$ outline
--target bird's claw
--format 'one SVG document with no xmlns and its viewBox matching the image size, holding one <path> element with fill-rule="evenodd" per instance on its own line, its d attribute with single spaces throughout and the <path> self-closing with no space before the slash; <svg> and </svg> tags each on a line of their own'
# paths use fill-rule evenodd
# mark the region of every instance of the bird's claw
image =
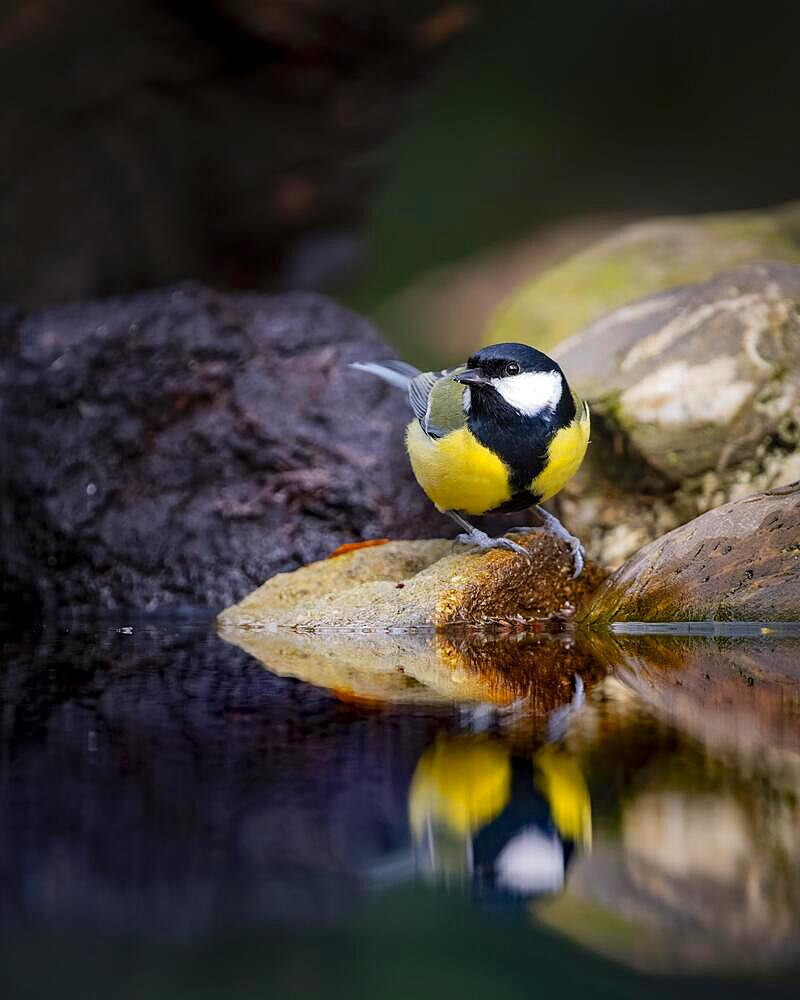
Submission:
<svg viewBox="0 0 800 1000">
<path fill-rule="evenodd" d="M 477 529 L 473 532 L 460 534 L 456 537 L 456 541 L 466 544 L 478 546 L 482 549 L 502 548 L 510 550 L 531 560 L 531 553 L 522 546 L 505 537 L 493 538 L 484 532 Z"/>
<path fill-rule="evenodd" d="M 523 556 L 530 561 L 532 559 L 532 555 L 530 551 L 524 547 L 504 537 L 500 537 L 494 540 L 499 547 L 508 549 L 518 554 Z"/>
<path fill-rule="evenodd" d="M 579 577 L 583 570 L 585 562 L 585 555 L 584 548 L 580 540 L 573 536 L 573 543 L 568 543 L 573 558 L 574 568 L 572 578 L 575 579 Z"/>
<path fill-rule="evenodd" d="M 553 535 L 567 545 L 573 560 L 574 571 L 571 578 L 575 579 L 581 575 L 585 564 L 585 551 L 580 539 L 570 533 L 555 516 L 541 508 L 536 508 L 538 512 L 543 518 L 544 522 L 543 526 L 525 526 L 509 529 L 508 533 L 530 533 L 538 531 L 543 531 Z"/>
</svg>

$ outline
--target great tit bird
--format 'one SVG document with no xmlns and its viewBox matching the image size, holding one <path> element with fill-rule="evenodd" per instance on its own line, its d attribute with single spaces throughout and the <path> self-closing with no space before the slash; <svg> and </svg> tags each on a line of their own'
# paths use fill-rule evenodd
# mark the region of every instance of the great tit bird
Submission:
<svg viewBox="0 0 800 1000">
<path fill-rule="evenodd" d="M 574 576 L 580 575 L 584 561 L 582 544 L 551 514 L 537 505 L 557 494 L 579 469 L 588 446 L 590 427 L 589 406 L 572 392 L 559 365 L 545 354 L 521 343 L 502 343 L 480 349 L 463 365 L 446 370 L 423 373 L 403 361 L 355 362 L 351 367 L 366 371 L 405 391 L 415 418 L 407 427 L 406 444 L 415 477 L 431 501 L 464 530 L 457 540 L 483 548 L 504 547 L 528 557 L 528 551 L 507 537 L 492 538 L 468 522 L 464 516 L 517 511 L 536 505 L 545 529 L 567 543 L 574 558 Z"/>
</svg>

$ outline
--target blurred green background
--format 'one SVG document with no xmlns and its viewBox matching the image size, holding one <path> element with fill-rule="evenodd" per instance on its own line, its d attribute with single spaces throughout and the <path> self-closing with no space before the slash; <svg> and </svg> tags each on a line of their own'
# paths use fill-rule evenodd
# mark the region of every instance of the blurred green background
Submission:
<svg viewBox="0 0 800 1000">
<path fill-rule="evenodd" d="M 490 305 L 522 280 L 626 221 L 658 215 L 759 208 L 796 198 L 800 173 L 798 135 L 792 123 L 800 94 L 796 70 L 796 5 L 616 1 L 542 4 L 505 0 L 476 7 L 476 19 L 411 100 L 403 124 L 386 149 L 383 175 L 367 217 L 362 269 L 340 296 L 355 309 L 373 315 L 389 338 L 421 362 L 452 358 L 459 331 L 442 330 L 445 347 L 431 341 L 428 330 L 415 329 L 414 311 L 458 283 L 451 322 L 459 323 L 458 303 L 472 295 L 466 308 L 488 313 Z M 425 294 L 399 308 L 395 297 L 409 286 L 421 288 Z"/>
</svg>

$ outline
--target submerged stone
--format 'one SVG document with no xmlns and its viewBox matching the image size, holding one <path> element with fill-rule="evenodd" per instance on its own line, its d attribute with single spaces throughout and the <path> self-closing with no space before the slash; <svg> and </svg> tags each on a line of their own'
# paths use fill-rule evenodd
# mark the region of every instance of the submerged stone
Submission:
<svg viewBox="0 0 800 1000">
<path fill-rule="evenodd" d="M 614 671 L 591 690 L 582 709 L 574 714 L 563 745 L 590 779 L 596 828 L 591 851 L 576 855 L 563 895 L 542 898 L 532 904 L 538 919 L 584 946 L 624 963 L 649 971 L 753 970 L 795 966 L 800 949 L 797 918 L 800 906 L 800 730 L 798 726 L 798 639 L 786 638 L 712 639 L 694 636 L 592 634 L 583 634 L 593 652 Z M 610 815 L 606 808 L 612 787 L 621 790 Z"/>
<path fill-rule="evenodd" d="M 614 679 L 658 717 L 714 751 L 719 758 L 731 763 L 757 761 L 766 753 L 800 752 L 800 625 L 794 634 L 766 627 L 749 636 L 737 635 L 731 626 L 725 636 L 642 634 L 616 634 L 602 629 L 582 633 L 588 651 L 613 670 Z"/>
<path fill-rule="evenodd" d="M 538 532 L 514 537 L 532 553 L 529 560 L 507 550 L 480 552 L 458 543 L 441 539 L 390 542 L 381 546 L 360 549 L 274 577 L 218 617 L 222 627 L 260 627 L 382 629 L 443 628 L 456 625 L 490 625 L 506 618 L 539 619 L 562 613 L 570 614 L 584 604 L 606 574 L 597 564 L 588 563 L 579 579 L 572 579 L 572 560 L 564 545 L 548 535 Z"/>
</svg>

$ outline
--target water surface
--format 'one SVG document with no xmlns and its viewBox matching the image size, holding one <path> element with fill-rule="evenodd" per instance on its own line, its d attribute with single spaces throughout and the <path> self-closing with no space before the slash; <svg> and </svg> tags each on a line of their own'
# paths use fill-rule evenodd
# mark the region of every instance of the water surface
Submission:
<svg viewBox="0 0 800 1000">
<path fill-rule="evenodd" d="M 531 995 L 672 996 L 795 996 L 800 954 L 800 641 L 789 634 L 694 635 L 385 637 L 217 636 L 208 621 L 146 623 L 126 620 L 56 627 L 4 641 L 0 691 L 0 983 L 4 997 L 84 996 L 103 989 L 122 997 L 409 996 L 527 997 Z"/>
</svg>

